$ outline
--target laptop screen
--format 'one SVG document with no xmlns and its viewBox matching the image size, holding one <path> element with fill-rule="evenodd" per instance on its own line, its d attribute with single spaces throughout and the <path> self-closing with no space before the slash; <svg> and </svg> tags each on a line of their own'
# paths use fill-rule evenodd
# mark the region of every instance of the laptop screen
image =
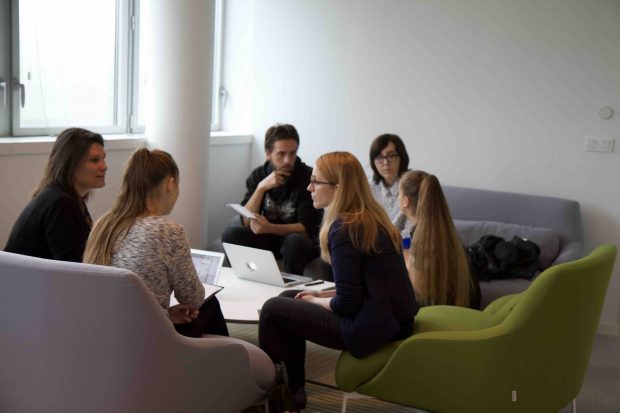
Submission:
<svg viewBox="0 0 620 413">
<path fill-rule="evenodd" d="M 217 284 L 220 271 L 223 263 L 224 257 L 223 253 L 201 250 L 192 249 L 191 252 L 193 262 L 201 282 L 209 284 Z"/>
</svg>

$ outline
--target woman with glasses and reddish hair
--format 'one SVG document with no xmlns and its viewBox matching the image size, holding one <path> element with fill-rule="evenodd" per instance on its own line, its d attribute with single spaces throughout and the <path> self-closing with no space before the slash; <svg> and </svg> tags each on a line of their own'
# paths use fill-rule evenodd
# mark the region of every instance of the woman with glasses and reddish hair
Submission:
<svg viewBox="0 0 620 413">
<path fill-rule="evenodd" d="M 363 358 L 375 352 L 388 342 L 402 339 L 413 333 L 413 323 L 418 307 L 402 254 L 400 234 L 390 221 L 385 211 L 374 198 L 370 191 L 364 171 L 359 161 L 349 152 L 332 152 L 320 156 L 315 163 L 308 189 L 311 193 L 314 207 L 324 209 L 324 217 L 319 235 L 321 257 L 332 266 L 336 289 L 327 291 L 288 291 L 267 301 L 260 310 L 259 337 L 260 346 L 276 364 L 284 362 L 288 372 L 289 386 L 300 409 L 305 406 L 304 375 L 306 340 L 335 349 L 347 349 L 354 357 Z"/>
<path fill-rule="evenodd" d="M 402 232 L 410 232 L 411 226 L 407 219 L 400 211 L 397 198 L 398 194 L 398 182 L 402 174 L 408 170 L 409 162 L 409 157 L 404 144 L 400 137 L 394 134 L 382 134 L 373 140 L 370 149 L 370 164 L 374 175 L 368 180 L 372 193 L 377 201 L 383 206 L 394 225 Z"/>
</svg>

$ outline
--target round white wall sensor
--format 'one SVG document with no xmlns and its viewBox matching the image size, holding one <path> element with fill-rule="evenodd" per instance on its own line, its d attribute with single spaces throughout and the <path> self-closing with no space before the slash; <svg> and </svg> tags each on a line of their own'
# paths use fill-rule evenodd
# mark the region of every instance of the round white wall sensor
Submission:
<svg viewBox="0 0 620 413">
<path fill-rule="evenodd" d="M 598 113 L 601 119 L 607 120 L 611 118 L 613 116 L 614 112 L 612 107 L 608 106 L 603 106 L 599 108 Z"/>
</svg>

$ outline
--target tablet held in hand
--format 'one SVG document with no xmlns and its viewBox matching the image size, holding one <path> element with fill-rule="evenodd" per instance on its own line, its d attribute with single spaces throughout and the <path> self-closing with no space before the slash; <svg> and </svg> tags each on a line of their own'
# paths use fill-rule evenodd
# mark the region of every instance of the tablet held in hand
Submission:
<svg viewBox="0 0 620 413">
<path fill-rule="evenodd" d="M 255 219 L 255 214 L 248 210 L 245 206 L 238 204 L 230 204 L 230 203 L 226 205 L 231 208 L 240 215 L 248 219 Z"/>
</svg>

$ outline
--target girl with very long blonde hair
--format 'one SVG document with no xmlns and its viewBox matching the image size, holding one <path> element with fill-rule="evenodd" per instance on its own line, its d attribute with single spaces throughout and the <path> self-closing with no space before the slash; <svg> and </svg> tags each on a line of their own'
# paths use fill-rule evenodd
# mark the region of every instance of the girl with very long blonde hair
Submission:
<svg viewBox="0 0 620 413">
<path fill-rule="evenodd" d="M 480 304 L 480 293 L 478 283 L 472 276 L 465 251 L 456 231 L 450 212 L 438 179 L 432 174 L 420 170 L 406 172 L 400 179 L 398 200 L 401 210 L 414 226 L 411 249 L 410 253 L 405 253 L 409 273 L 415 292 L 417 301 L 422 305 L 444 304 L 478 308 Z"/>
</svg>

